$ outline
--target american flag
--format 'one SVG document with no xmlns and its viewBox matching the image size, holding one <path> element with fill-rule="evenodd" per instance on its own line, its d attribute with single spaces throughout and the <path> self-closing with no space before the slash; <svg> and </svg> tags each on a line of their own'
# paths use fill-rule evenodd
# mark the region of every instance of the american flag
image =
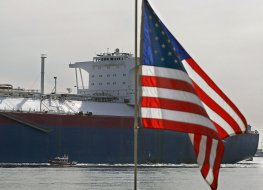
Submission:
<svg viewBox="0 0 263 190">
<path fill-rule="evenodd" d="M 143 4 L 141 42 L 141 78 L 140 82 L 141 88 L 141 94 L 140 109 L 142 126 L 146 128 L 150 128 L 179 131 L 188 133 L 194 147 L 194 151 L 203 176 L 212 189 L 217 189 L 218 176 L 221 162 L 224 150 L 223 139 L 231 135 L 242 133 L 246 130 L 247 123 L 244 117 L 238 109 L 230 100 L 190 56 L 173 36 L 159 18 L 151 7 L 147 0 L 144 0 Z"/>
</svg>

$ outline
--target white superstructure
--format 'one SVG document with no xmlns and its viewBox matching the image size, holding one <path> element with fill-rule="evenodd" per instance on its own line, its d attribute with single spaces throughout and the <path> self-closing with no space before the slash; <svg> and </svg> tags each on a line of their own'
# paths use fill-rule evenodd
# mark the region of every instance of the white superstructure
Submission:
<svg viewBox="0 0 263 190">
<path fill-rule="evenodd" d="M 93 61 L 81 62 L 77 62 L 68 66 L 71 68 L 75 68 L 76 73 L 76 80 L 77 92 L 79 95 L 83 95 L 93 97 L 97 97 L 97 101 L 103 101 L 132 102 L 133 93 L 134 87 L 134 58 L 132 54 L 126 53 L 120 53 L 118 48 L 114 53 L 105 53 L 99 54 L 93 58 Z M 88 82 L 88 86 L 84 85 L 82 74 L 82 70 L 88 73 L 88 81 L 84 81 L 86 83 Z M 81 76 L 79 77 L 77 73 Z M 78 84 L 82 84 L 82 86 Z"/>
</svg>

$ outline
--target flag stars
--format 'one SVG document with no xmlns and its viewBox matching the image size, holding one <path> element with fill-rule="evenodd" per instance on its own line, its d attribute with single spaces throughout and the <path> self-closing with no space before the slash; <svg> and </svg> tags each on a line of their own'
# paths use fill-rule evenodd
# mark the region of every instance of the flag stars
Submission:
<svg viewBox="0 0 263 190">
<path fill-rule="evenodd" d="M 172 56 L 172 52 L 169 51 L 168 54 L 170 56 Z"/>
<path fill-rule="evenodd" d="M 157 54 L 159 52 L 156 50 L 154 50 L 154 54 Z"/>
<path fill-rule="evenodd" d="M 157 36 L 156 35 L 155 40 L 159 40 L 159 37 Z"/>
<path fill-rule="evenodd" d="M 170 43 L 172 42 L 168 39 L 167 42 Z"/>
<path fill-rule="evenodd" d="M 163 30 L 161 33 L 164 37 L 165 33 Z"/>
<path fill-rule="evenodd" d="M 178 63 L 178 62 L 175 58 L 174 63 Z"/>
<path fill-rule="evenodd" d="M 159 26 L 159 24 L 157 23 L 155 23 L 155 27 L 158 28 Z"/>
<path fill-rule="evenodd" d="M 152 20 L 152 16 L 150 14 L 149 19 Z"/>
<path fill-rule="evenodd" d="M 166 47 L 165 44 L 162 44 L 161 47 L 164 48 Z"/>
<path fill-rule="evenodd" d="M 161 59 L 162 62 L 165 60 L 162 56 Z"/>
</svg>

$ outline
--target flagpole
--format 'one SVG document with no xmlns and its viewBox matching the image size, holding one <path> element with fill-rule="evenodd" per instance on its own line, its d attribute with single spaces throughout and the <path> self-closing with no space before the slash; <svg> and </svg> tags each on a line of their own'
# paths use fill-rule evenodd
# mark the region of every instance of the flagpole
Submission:
<svg viewBox="0 0 263 190">
<path fill-rule="evenodd" d="M 134 190 L 137 190 L 137 171 L 138 153 L 138 101 L 137 103 L 138 97 L 138 85 L 138 74 L 137 51 L 137 16 L 138 12 L 137 8 L 138 4 L 138 0 L 135 0 L 135 65 L 134 76 L 135 80 L 134 99 L 135 106 L 134 107 Z"/>
</svg>

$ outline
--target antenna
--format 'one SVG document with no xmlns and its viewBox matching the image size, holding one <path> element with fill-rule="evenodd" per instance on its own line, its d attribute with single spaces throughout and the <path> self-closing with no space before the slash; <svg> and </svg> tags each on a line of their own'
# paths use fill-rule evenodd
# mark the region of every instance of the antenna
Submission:
<svg viewBox="0 0 263 190">
<path fill-rule="evenodd" d="M 55 82 L 54 93 L 55 95 L 57 91 L 57 77 L 54 77 Z"/>
</svg>

